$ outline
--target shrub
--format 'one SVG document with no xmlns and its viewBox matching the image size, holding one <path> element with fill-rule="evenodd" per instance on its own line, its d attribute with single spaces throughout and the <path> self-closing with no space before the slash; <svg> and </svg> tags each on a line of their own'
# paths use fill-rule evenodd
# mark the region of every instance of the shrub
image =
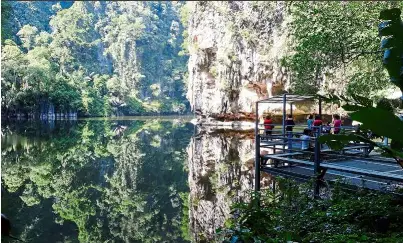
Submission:
<svg viewBox="0 0 403 243">
<path fill-rule="evenodd" d="M 233 205 L 232 218 L 228 220 L 225 228 L 217 230 L 223 241 L 228 242 L 285 242 L 289 241 L 306 242 L 403 242 L 403 234 L 401 230 L 403 223 L 403 209 L 401 200 L 390 195 L 363 190 L 351 193 L 343 191 L 337 185 L 328 199 L 313 199 L 310 184 L 297 185 L 287 180 L 281 180 L 277 185 L 279 190 L 275 193 L 271 191 L 264 191 L 260 193 L 252 193 L 252 200 L 247 203 L 240 203 Z"/>
</svg>

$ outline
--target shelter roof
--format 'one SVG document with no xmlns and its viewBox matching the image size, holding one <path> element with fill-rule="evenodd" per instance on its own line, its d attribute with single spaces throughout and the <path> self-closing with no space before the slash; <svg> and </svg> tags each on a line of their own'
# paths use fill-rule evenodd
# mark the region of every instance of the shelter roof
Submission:
<svg viewBox="0 0 403 243">
<path fill-rule="evenodd" d="M 286 97 L 286 103 L 292 103 L 304 101 L 314 101 L 315 99 L 315 97 L 314 96 L 310 96 L 298 95 L 287 94 Z M 258 103 L 283 103 L 283 95 L 277 95 L 266 99 L 258 101 Z"/>
</svg>

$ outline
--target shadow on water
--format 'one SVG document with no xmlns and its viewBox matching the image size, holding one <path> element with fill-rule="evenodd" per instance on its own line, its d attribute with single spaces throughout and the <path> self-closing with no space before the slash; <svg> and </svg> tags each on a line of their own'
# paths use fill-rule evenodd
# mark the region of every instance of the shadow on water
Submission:
<svg viewBox="0 0 403 243">
<path fill-rule="evenodd" d="M 253 141 L 249 135 L 211 131 L 199 131 L 185 119 L 163 119 L 154 118 L 135 120 L 100 119 L 69 121 L 57 121 L 49 123 L 33 122 L 11 122 L 2 124 L 2 213 L 6 214 L 13 224 L 12 235 L 30 242 L 153 242 L 167 241 L 172 242 L 197 242 L 210 241 L 215 238 L 215 229 L 223 225 L 230 212 L 231 203 L 248 200 L 249 192 L 253 187 Z M 266 175 L 261 181 L 268 186 L 271 182 L 271 177 Z"/>
</svg>

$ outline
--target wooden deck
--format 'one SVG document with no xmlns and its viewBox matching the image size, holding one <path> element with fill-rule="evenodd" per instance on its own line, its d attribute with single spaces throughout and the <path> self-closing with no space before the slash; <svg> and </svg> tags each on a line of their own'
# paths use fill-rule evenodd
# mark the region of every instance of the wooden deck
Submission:
<svg viewBox="0 0 403 243">
<path fill-rule="evenodd" d="M 329 182 L 334 182 L 338 181 L 349 186 L 361 187 L 378 190 L 384 190 L 389 191 L 403 186 L 403 169 L 392 159 L 380 157 L 378 154 L 373 153 L 368 156 L 365 153 L 365 149 L 369 146 L 365 145 L 358 145 L 354 144 L 343 149 L 343 151 L 334 151 L 325 147 L 320 151 L 319 170 L 326 170 L 323 179 Z M 276 175 L 280 175 L 301 180 L 308 180 L 315 176 L 315 162 L 313 158 L 315 152 L 301 151 L 301 143 L 293 141 L 292 145 L 292 149 L 288 149 L 288 143 L 280 140 L 264 141 L 260 142 L 261 152 L 266 150 L 267 154 L 261 154 L 261 158 L 264 163 L 261 164 L 261 171 Z"/>
<path fill-rule="evenodd" d="M 392 160 L 381 158 L 372 152 L 373 146 L 369 144 L 361 143 L 357 143 L 353 141 L 341 151 L 333 151 L 325 145 L 319 143 L 317 138 L 322 136 L 323 126 L 312 126 L 308 128 L 307 125 L 294 125 L 292 131 L 287 131 L 286 118 L 288 114 L 292 116 L 293 103 L 308 100 L 316 100 L 316 97 L 308 96 L 302 96 L 285 93 L 271 97 L 256 102 L 255 117 L 255 181 L 254 185 L 255 191 L 260 191 L 260 172 L 263 171 L 273 174 L 277 174 L 298 179 L 306 179 L 313 178 L 315 182 L 314 191 L 315 197 L 319 196 L 319 186 L 323 180 L 332 182 L 339 179 L 346 184 L 353 186 L 365 187 L 372 189 L 380 189 L 393 190 L 394 187 L 403 187 L 403 170 L 397 163 Z M 259 104 L 282 104 L 283 108 L 283 118 L 281 124 L 269 124 L 275 127 L 267 128 L 268 124 L 260 123 Z M 359 126 L 340 126 L 342 134 L 353 134 L 359 131 Z M 313 148 L 308 151 L 301 149 L 301 141 L 307 141 L 300 138 L 302 134 L 309 136 L 309 142 Z M 321 97 L 318 97 L 318 116 L 321 117 L 322 113 Z M 291 105 L 290 106 L 287 112 L 287 105 Z M 336 127 L 332 127 L 333 132 Z"/>
</svg>

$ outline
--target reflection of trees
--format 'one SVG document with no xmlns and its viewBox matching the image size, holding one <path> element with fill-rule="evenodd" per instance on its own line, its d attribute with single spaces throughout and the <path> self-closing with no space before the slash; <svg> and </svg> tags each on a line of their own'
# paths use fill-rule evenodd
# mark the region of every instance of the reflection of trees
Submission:
<svg viewBox="0 0 403 243">
<path fill-rule="evenodd" d="M 187 126 L 177 126 L 170 122 L 158 122 L 148 123 L 137 121 L 86 121 L 75 125 L 67 130 L 48 133 L 43 137 L 30 134 L 24 134 L 28 142 L 23 146 L 16 146 L 2 142 L 2 178 L 9 200 L 18 201 L 14 195 L 19 195 L 24 203 L 10 208 L 4 208 L 3 212 L 9 212 L 10 216 L 17 222 L 20 235 L 27 239 L 34 237 L 40 232 L 45 237 L 47 229 L 53 227 L 54 222 L 69 225 L 69 221 L 74 222 L 78 229 L 80 242 L 96 242 L 108 240 L 129 242 L 138 241 L 144 242 L 159 241 L 181 241 L 182 201 L 179 195 L 187 190 L 186 179 L 186 172 L 184 171 L 185 149 L 193 130 Z M 41 206 L 48 202 L 58 217 L 47 222 L 37 219 L 37 215 L 23 215 L 18 212 L 24 204 L 32 208 L 41 207 L 42 214 L 49 218 L 51 209 Z M 156 138 L 160 138 L 160 146 L 149 146 Z M 16 132 L 12 129 L 2 131 L 5 136 L 11 136 L 9 131 Z M 65 131 L 71 132 L 71 136 L 66 136 Z M 32 229 L 22 235 L 22 231 Z M 36 240 L 42 243 L 42 238 Z M 32 217 L 30 220 L 22 220 Z"/>
</svg>

